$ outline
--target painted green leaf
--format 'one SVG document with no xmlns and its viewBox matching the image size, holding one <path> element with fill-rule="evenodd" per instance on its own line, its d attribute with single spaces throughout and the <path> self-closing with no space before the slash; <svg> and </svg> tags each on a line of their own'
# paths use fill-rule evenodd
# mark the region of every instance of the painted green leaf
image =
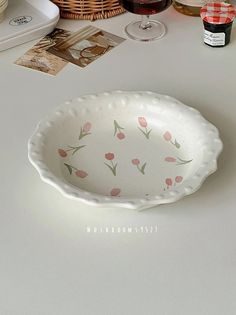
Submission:
<svg viewBox="0 0 236 315">
<path fill-rule="evenodd" d="M 73 170 L 71 166 L 71 165 L 64 163 L 64 164 L 67 168 L 71 176 Z"/>
<path fill-rule="evenodd" d="M 108 164 L 104 162 L 104 163 L 112 172 L 115 177 L 116 175 L 116 169 L 117 163 L 114 167 L 114 168 Z"/>
<path fill-rule="evenodd" d="M 73 151 L 72 155 L 74 155 L 77 151 L 86 146 L 87 145 L 83 145 L 81 146 L 75 147 L 74 151 Z"/>
<path fill-rule="evenodd" d="M 83 130 L 81 126 L 80 131 L 79 140 L 83 138 Z"/>
<path fill-rule="evenodd" d="M 142 165 L 141 169 L 141 173 L 144 174 L 146 173 L 144 171 L 147 164 L 146 162 Z"/>
<path fill-rule="evenodd" d="M 118 129 L 118 125 L 115 119 L 114 121 L 114 128 L 115 126 L 114 133 L 114 137 L 116 134 Z"/>
<path fill-rule="evenodd" d="M 181 165 L 189 163 L 193 161 L 193 159 L 189 160 L 184 160 L 178 157 L 176 158 L 181 162 L 178 162 L 178 165 Z"/>
<path fill-rule="evenodd" d="M 180 148 L 180 144 L 178 143 L 176 139 L 175 138 L 175 143 L 174 143 L 177 149 L 178 148 L 179 149 Z"/>
<path fill-rule="evenodd" d="M 90 132 L 85 132 L 87 133 L 82 133 L 84 134 L 80 137 L 82 138 L 91 134 Z"/>
<path fill-rule="evenodd" d="M 116 175 L 117 164 L 117 162 L 114 166 L 113 171 L 114 169 L 113 173 L 115 177 Z"/>
<path fill-rule="evenodd" d="M 115 119 L 114 121 L 114 125 L 116 129 L 125 129 L 119 125 Z"/>
<path fill-rule="evenodd" d="M 149 139 L 150 134 L 152 130 L 151 128 L 147 133 L 147 138 Z"/>
<path fill-rule="evenodd" d="M 144 131 L 139 127 L 138 128 L 143 134 L 147 139 L 149 139 L 147 133 Z"/>
</svg>

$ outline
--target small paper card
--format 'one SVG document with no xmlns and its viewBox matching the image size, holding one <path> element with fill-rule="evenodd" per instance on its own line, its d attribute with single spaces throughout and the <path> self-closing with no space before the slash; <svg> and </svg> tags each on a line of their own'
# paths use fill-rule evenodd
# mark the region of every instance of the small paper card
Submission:
<svg viewBox="0 0 236 315">
<path fill-rule="evenodd" d="M 71 35 L 72 32 L 57 28 L 41 40 L 21 57 L 15 62 L 15 64 L 53 75 L 56 75 L 68 62 L 59 57 L 49 53 L 47 50 L 49 48 L 64 40 Z"/>
<path fill-rule="evenodd" d="M 125 40 L 122 38 L 92 26 L 88 26 L 78 31 L 73 33 L 61 41 L 49 48 L 48 51 L 49 52 L 81 67 L 85 67 L 89 64 L 105 54 Z"/>
</svg>

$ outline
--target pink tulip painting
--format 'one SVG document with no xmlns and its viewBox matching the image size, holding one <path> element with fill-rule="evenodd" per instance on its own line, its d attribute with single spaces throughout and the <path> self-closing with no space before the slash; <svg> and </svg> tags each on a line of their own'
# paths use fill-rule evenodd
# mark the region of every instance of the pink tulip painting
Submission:
<svg viewBox="0 0 236 315">
<path fill-rule="evenodd" d="M 118 132 L 120 133 L 116 133 L 118 134 L 116 135 L 119 140 L 121 140 L 125 138 L 125 134 L 122 132 Z"/>
<path fill-rule="evenodd" d="M 175 138 L 174 142 L 172 139 L 173 138 L 170 132 L 168 131 L 167 131 L 163 134 L 163 139 L 164 137 L 165 141 L 169 142 L 173 145 L 178 149 L 180 148 L 180 145 Z"/>
<path fill-rule="evenodd" d="M 120 188 L 113 188 L 110 192 L 110 196 L 115 197 L 120 196 L 121 190 Z"/>
<path fill-rule="evenodd" d="M 67 149 L 63 149 L 59 148 L 58 150 L 58 154 L 62 157 L 64 158 L 67 157 L 68 153 L 71 152 L 72 152 L 72 156 L 73 155 L 78 151 L 87 145 L 75 146 L 68 146 L 70 145 L 66 146 L 69 148 Z"/>
<path fill-rule="evenodd" d="M 143 117 L 138 117 L 138 121 L 140 126 L 144 128 L 148 127 L 147 126 L 147 122 L 145 118 Z"/>
<path fill-rule="evenodd" d="M 174 158 L 176 157 L 171 157 L 169 156 L 164 158 L 165 162 L 174 163 L 176 164 L 174 165 L 184 165 L 189 163 L 193 161 L 193 159 L 189 160 L 185 160 L 178 157 Z"/>
<path fill-rule="evenodd" d="M 78 151 L 86 146 L 86 145 L 69 145 L 68 144 L 67 149 L 64 149 L 60 148 L 57 150 L 59 155 L 64 158 L 67 157 L 68 153 L 72 153 L 72 155 L 73 155 L 78 152 Z M 92 124 L 90 122 L 86 122 L 80 129 L 80 131 L 79 140 L 80 140 L 84 137 L 91 134 L 90 131 L 92 127 Z"/>
<path fill-rule="evenodd" d="M 121 130 L 124 130 L 124 128 L 120 126 L 116 120 L 114 120 L 114 136 L 115 136 L 120 140 L 126 139 L 125 138 L 125 133 Z"/>
<path fill-rule="evenodd" d="M 178 183 L 182 182 L 183 178 L 182 176 L 176 176 L 175 178 L 175 182 Z"/>
<path fill-rule="evenodd" d="M 149 139 L 151 131 L 153 130 L 151 129 L 148 130 L 147 128 L 148 124 L 146 118 L 144 117 L 138 117 L 138 123 L 140 127 L 138 127 L 138 128 L 146 138 L 147 139 Z"/>
<path fill-rule="evenodd" d="M 65 157 L 67 156 L 67 152 L 63 149 L 60 149 L 59 147 L 58 151 L 59 155 L 64 158 Z"/>
<path fill-rule="evenodd" d="M 80 140 L 86 136 L 90 135 L 91 134 L 90 130 L 91 132 L 92 124 L 90 122 L 86 122 L 80 129 L 79 140 Z"/>
<path fill-rule="evenodd" d="M 82 178 L 84 178 L 88 176 L 88 173 L 82 170 L 77 170 L 75 173 L 76 176 Z"/>
<path fill-rule="evenodd" d="M 171 186 L 176 186 L 176 185 L 181 183 L 183 181 L 183 177 L 179 175 L 175 177 L 174 180 L 171 178 L 166 178 L 165 180 L 166 188 L 164 188 L 164 192 L 165 191 L 167 187 L 168 190 Z"/>
<path fill-rule="evenodd" d="M 133 165 L 135 165 L 140 173 L 144 175 L 145 175 L 145 168 L 147 164 L 146 162 L 142 165 L 140 167 L 140 160 L 136 158 L 135 159 L 131 159 L 133 160 L 131 161 Z"/>
<path fill-rule="evenodd" d="M 72 165 L 65 163 L 64 164 L 69 172 L 70 175 L 72 175 L 73 171 L 75 171 L 75 175 L 78 177 L 83 179 L 84 178 L 88 176 L 88 173 L 83 170 L 80 170 Z"/>
<path fill-rule="evenodd" d="M 91 130 L 92 124 L 89 122 L 87 122 L 83 125 L 82 130 L 83 132 L 87 133 Z"/>
<path fill-rule="evenodd" d="M 110 161 L 114 159 L 114 154 L 109 152 L 110 153 L 106 153 L 105 156 L 105 158 Z"/>
<path fill-rule="evenodd" d="M 167 186 L 167 189 L 172 186 L 173 183 L 171 178 L 166 178 L 165 182 Z"/>
<path fill-rule="evenodd" d="M 167 131 L 166 131 L 163 136 L 166 141 L 171 141 L 172 137 L 171 133 Z"/>
<path fill-rule="evenodd" d="M 114 176 L 116 176 L 117 169 L 117 165 L 119 164 L 113 162 L 113 161 L 115 157 L 114 153 L 109 152 L 105 154 L 105 159 L 111 162 L 109 163 L 111 164 L 109 164 L 105 162 L 104 163 L 111 171 Z"/>
<path fill-rule="evenodd" d="M 176 158 L 172 157 L 165 157 L 165 161 L 168 162 L 172 163 L 175 162 L 176 162 Z"/>
<path fill-rule="evenodd" d="M 140 164 L 140 163 L 139 159 L 133 159 L 132 162 L 133 165 L 137 165 L 136 166 Z"/>
</svg>

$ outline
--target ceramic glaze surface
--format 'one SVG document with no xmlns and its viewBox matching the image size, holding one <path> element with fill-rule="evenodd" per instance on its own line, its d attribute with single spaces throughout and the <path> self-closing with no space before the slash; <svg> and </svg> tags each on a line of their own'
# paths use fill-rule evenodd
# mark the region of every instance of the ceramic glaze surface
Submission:
<svg viewBox="0 0 236 315">
<path fill-rule="evenodd" d="M 65 195 L 95 205 L 102 205 L 117 206 L 136 209 L 141 209 L 164 203 L 172 202 L 197 190 L 208 175 L 216 170 L 217 166 L 216 160 L 222 148 L 222 143 L 219 138 L 217 129 L 210 123 L 204 119 L 198 111 L 185 105 L 170 97 L 150 92 L 129 92 L 115 91 L 94 95 L 88 95 L 65 103 L 51 115 L 41 122 L 29 142 L 29 156 L 30 160 L 40 173 L 42 179 L 56 187 Z"/>
</svg>

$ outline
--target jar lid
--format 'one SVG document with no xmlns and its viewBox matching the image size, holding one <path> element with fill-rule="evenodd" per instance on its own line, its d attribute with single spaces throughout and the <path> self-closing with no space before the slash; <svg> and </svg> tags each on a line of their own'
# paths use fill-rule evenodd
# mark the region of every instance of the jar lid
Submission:
<svg viewBox="0 0 236 315">
<path fill-rule="evenodd" d="M 229 23 L 233 21 L 236 14 L 236 12 L 235 7 L 231 4 L 230 4 L 223 2 L 210 2 L 212 3 L 208 3 L 201 8 L 200 13 L 202 20 L 209 23 L 214 24 L 225 24 Z"/>
</svg>

